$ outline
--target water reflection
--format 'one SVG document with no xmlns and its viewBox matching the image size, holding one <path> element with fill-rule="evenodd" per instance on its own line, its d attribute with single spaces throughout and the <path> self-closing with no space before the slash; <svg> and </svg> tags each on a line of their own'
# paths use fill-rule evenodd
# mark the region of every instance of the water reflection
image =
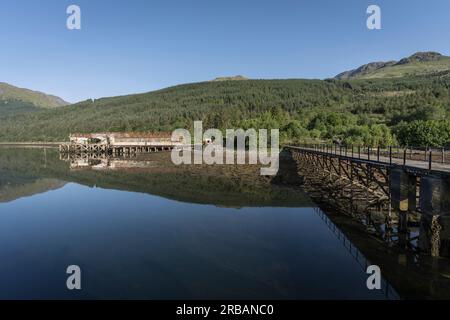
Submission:
<svg viewBox="0 0 450 320">
<path fill-rule="evenodd" d="M 314 210 L 336 237 L 342 245 L 361 268 L 365 272 L 368 266 L 373 265 L 367 258 L 358 248 L 336 225 L 320 208 L 314 208 Z M 384 294 L 387 299 L 391 300 L 396 299 L 400 299 L 399 295 L 396 291 L 386 279 L 382 278 L 381 285 L 381 290 Z"/>
<path fill-rule="evenodd" d="M 333 210 L 321 211 L 298 186 L 298 176 L 269 179 L 259 176 L 259 166 L 173 166 L 166 152 L 130 158 L 102 158 L 88 157 L 60 159 L 56 150 L 28 149 L 0 149 L 0 251 L 2 255 L 0 298 L 139 298 L 162 299 L 219 298 L 348 299 L 448 298 L 450 294 L 448 261 L 412 254 L 410 250 L 380 242 L 378 237 L 367 233 L 360 223 Z M 65 283 L 65 266 L 76 263 L 84 270 L 84 290 L 78 293 L 68 292 L 60 285 Z M 383 290 L 369 291 L 366 286 L 366 267 L 369 263 L 380 265 L 383 275 Z"/>
<path fill-rule="evenodd" d="M 146 193 L 180 201 L 230 207 L 256 206 L 305 207 L 311 206 L 312 202 L 306 194 L 300 191 L 270 185 L 266 178 L 259 176 L 259 166 L 250 166 L 237 167 L 226 165 L 219 166 L 173 165 L 170 159 L 170 153 L 164 152 L 138 156 L 117 158 L 91 155 L 86 155 L 61 159 L 57 150 L 50 149 L 45 152 L 41 149 L 25 149 L 3 148 L 0 151 L 1 194 L 10 199 L 26 194 L 30 195 L 55 188 L 66 182 L 74 182 L 86 186 Z M 32 183 L 36 183 L 40 187 L 29 191 L 22 190 Z"/>
</svg>

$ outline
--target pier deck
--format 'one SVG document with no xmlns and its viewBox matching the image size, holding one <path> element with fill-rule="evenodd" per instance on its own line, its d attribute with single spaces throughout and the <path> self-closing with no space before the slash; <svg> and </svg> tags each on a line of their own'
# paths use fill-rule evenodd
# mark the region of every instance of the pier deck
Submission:
<svg viewBox="0 0 450 320">
<path fill-rule="evenodd" d="M 392 150 L 388 153 L 378 148 L 375 152 L 358 152 L 322 146 L 286 146 L 285 149 L 291 153 L 293 159 L 305 170 L 305 176 L 309 176 L 315 180 L 320 179 L 320 184 L 340 186 L 344 192 L 347 188 L 351 190 L 356 187 L 367 191 L 372 201 L 387 204 L 397 210 L 408 212 L 418 212 L 430 215 L 450 215 L 450 162 L 446 161 L 446 155 L 439 159 L 433 156 L 431 152 L 421 156 L 423 160 L 419 160 L 414 152 L 408 153 L 407 151 L 392 153 Z"/>
<path fill-rule="evenodd" d="M 365 148 L 359 149 L 333 148 L 320 145 L 318 146 L 286 146 L 286 148 L 303 150 L 323 154 L 327 154 L 344 158 L 350 159 L 353 161 L 368 162 L 376 164 L 392 166 L 401 166 L 406 168 L 404 169 L 414 170 L 414 169 L 431 171 L 436 172 L 450 172 L 450 150 L 444 150 L 437 152 L 405 149 L 394 151 L 390 148 L 378 149 L 370 149 Z"/>
</svg>

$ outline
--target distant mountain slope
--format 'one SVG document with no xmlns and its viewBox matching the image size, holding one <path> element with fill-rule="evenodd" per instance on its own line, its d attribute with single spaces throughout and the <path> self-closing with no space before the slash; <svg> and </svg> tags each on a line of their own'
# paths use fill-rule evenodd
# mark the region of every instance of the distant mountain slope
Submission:
<svg viewBox="0 0 450 320">
<path fill-rule="evenodd" d="M 27 197 L 32 196 L 38 194 L 44 193 L 51 190 L 55 190 L 63 187 L 67 183 L 62 181 L 54 179 L 41 178 L 31 178 L 28 180 L 21 180 L 18 184 L 8 182 L 6 185 L 0 184 L 0 203 L 13 201 L 19 198 Z"/>
<path fill-rule="evenodd" d="M 450 70 L 450 57 L 448 57 L 436 52 L 418 52 L 407 58 L 404 58 L 399 61 L 378 62 L 374 62 L 363 65 L 356 69 L 348 71 L 339 74 L 334 78 L 343 80 L 350 79 L 363 79 L 386 78 L 396 78 L 401 77 L 426 75 Z"/>
<path fill-rule="evenodd" d="M 214 81 L 232 81 L 243 80 L 247 80 L 249 79 L 245 77 L 240 75 L 236 75 L 238 76 L 222 77 L 218 77 L 213 80 Z"/>
<path fill-rule="evenodd" d="M 7 108 L 12 111 L 14 109 L 26 110 L 30 110 L 34 108 L 52 108 L 67 105 L 69 104 L 59 97 L 58 97 L 40 92 L 27 89 L 21 88 L 16 87 L 9 84 L 0 82 L 0 111 Z"/>
</svg>

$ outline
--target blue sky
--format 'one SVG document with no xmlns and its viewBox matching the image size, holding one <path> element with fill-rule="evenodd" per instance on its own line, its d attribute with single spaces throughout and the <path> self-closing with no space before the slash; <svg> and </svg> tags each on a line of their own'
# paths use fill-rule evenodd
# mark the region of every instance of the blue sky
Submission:
<svg viewBox="0 0 450 320">
<path fill-rule="evenodd" d="M 415 1 L 411 0 L 347 0 L 343 1 L 327 0 L 231 0 L 223 1 L 207 0 L 130 0 L 126 1 L 110 0 L 2 0 L 0 4 L 0 38 L 2 42 L 0 53 L 0 81 L 57 95 L 71 102 L 92 98 L 149 91 L 182 83 L 210 80 L 216 77 L 241 74 L 251 78 L 325 78 L 371 61 L 398 59 L 418 51 L 435 50 L 450 56 L 450 0 Z M 369 31 L 366 27 L 366 10 L 369 4 L 378 4 L 382 11 L 382 30 Z M 82 30 L 69 31 L 66 27 L 66 8 L 72 4 L 80 5 L 82 13 Z"/>
</svg>

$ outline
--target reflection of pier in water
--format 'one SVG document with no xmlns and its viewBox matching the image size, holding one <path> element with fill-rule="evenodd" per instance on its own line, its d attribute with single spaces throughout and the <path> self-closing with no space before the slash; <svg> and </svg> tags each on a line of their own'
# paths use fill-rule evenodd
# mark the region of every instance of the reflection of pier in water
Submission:
<svg viewBox="0 0 450 320">
<path fill-rule="evenodd" d="M 368 265 L 376 265 L 380 267 L 383 279 L 382 288 L 388 299 L 420 299 L 428 298 L 450 299 L 450 261 L 446 259 L 433 257 L 404 249 L 392 243 L 383 243 L 378 236 L 367 234 L 367 230 L 356 219 L 350 219 L 338 212 L 323 211 L 319 208 L 315 210 L 328 227 L 365 272 Z M 417 232 L 426 233 L 423 229 L 417 229 Z"/>
<path fill-rule="evenodd" d="M 366 257 L 348 238 L 324 212 L 319 208 L 313 208 L 318 215 L 324 222 L 328 228 L 336 237 L 347 251 L 357 263 L 365 273 L 368 266 L 373 265 Z M 400 297 L 396 291 L 384 277 L 382 277 L 381 282 L 381 289 L 387 299 L 399 299 Z"/>
<path fill-rule="evenodd" d="M 118 156 L 114 156 L 103 153 L 73 153 L 71 154 L 68 153 L 64 154 L 60 154 L 60 160 L 62 160 L 70 163 L 70 170 L 84 170 L 88 169 L 97 170 L 114 170 L 129 169 L 152 168 L 156 166 L 155 161 L 152 161 L 139 158 L 137 154 L 131 154 Z"/>
</svg>

